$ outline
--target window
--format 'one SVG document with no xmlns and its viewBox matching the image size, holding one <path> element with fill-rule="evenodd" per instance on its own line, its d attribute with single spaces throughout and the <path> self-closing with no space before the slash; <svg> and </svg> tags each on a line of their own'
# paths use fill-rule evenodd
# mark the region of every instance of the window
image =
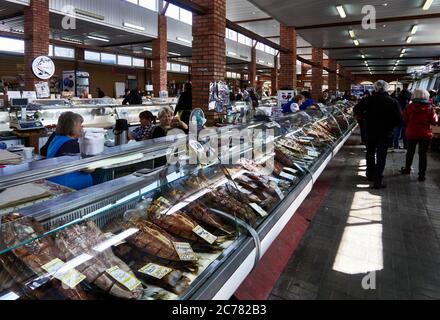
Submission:
<svg viewBox="0 0 440 320">
<path fill-rule="evenodd" d="M 185 65 L 181 65 L 181 72 L 185 73 L 189 73 L 189 67 Z"/>
<path fill-rule="evenodd" d="M 237 32 L 234 31 L 229 29 L 226 29 L 226 38 L 234 41 L 239 41 L 237 40 L 238 36 Z"/>
<path fill-rule="evenodd" d="M 179 14 L 179 7 L 175 6 L 177 5 L 169 4 L 166 14 L 166 16 L 174 19 L 179 20 L 180 15 Z"/>
<path fill-rule="evenodd" d="M 130 56 L 118 55 L 118 65 L 131 66 L 132 66 L 132 58 Z"/>
<path fill-rule="evenodd" d="M 171 71 L 171 64 L 169 63 L 167 63 L 167 71 Z"/>
<path fill-rule="evenodd" d="M 180 64 L 173 64 L 172 63 L 171 68 L 173 72 L 179 72 L 181 71 L 181 67 Z"/>
<path fill-rule="evenodd" d="M 180 9 L 180 21 L 181 21 L 187 24 L 192 25 L 192 12 L 189 11 L 184 9 Z"/>
<path fill-rule="evenodd" d="M 101 62 L 101 54 L 98 52 L 89 51 L 85 50 L 84 52 L 85 60 L 99 62 Z"/>
<path fill-rule="evenodd" d="M 157 11 L 157 0 L 139 0 L 139 6 L 149 9 L 153 11 Z"/>
<path fill-rule="evenodd" d="M 74 58 L 75 56 L 75 51 L 73 48 L 69 48 L 63 47 L 54 46 L 53 53 L 55 57 L 61 57 L 70 58 Z"/>
<path fill-rule="evenodd" d="M 101 61 L 102 63 L 111 64 L 116 64 L 116 55 L 114 54 L 101 53 Z"/>
<path fill-rule="evenodd" d="M 189 11 L 181 8 L 173 4 L 169 4 L 166 14 L 169 17 L 178 20 L 187 24 L 192 25 L 192 12 Z M 166 3 L 166 1 L 164 1 L 164 6 Z"/>
<path fill-rule="evenodd" d="M 137 58 L 133 58 L 133 66 L 136 67 L 143 67 L 145 66 L 144 59 Z"/>
<path fill-rule="evenodd" d="M 0 37 L 0 45 L 1 51 L 9 52 L 24 53 L 24 42 L 23 40 L 8 38 L 4 37 Z"/>
<path fill-rule="evenodd" d="M 136 5 L 138 5 L 145 8 L 149 9 L 153 11 L 157 11 L 157 0 L 125 0 Z"/>
</svg>

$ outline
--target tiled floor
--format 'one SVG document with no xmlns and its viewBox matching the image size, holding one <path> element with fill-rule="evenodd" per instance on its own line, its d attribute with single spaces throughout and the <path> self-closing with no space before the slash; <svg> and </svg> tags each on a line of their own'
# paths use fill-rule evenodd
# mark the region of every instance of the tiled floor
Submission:
<svg viewBox="0 0 440 320">
<path fill-rule="evenodd" d="M 298 248 L 294 254 L 272 292 L 269 299 L 440 299 L 440 153 L 431 154 L 429 158 L 429 174 L 425 183 L 418 183 L 417 178 L 417 169 L 411 177 L 403 176 L 398 173 L 404 162 L 405 153 L 389 153 L 385 182 L 389 188 L 378 191 L 369 188 L 369 184 L 365 177 L 364 148 L 358 144 L 358 137 L 354 136 L 325 171 L 321 179 L 331 179 L 331 186 L 322 204 Z M 414 169 L 419 164 L 416 159 Z"/>
</svg>

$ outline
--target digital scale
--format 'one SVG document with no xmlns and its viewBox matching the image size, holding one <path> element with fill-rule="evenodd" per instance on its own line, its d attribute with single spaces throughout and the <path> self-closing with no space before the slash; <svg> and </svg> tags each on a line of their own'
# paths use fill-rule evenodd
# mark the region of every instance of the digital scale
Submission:
<svg viewBox="0 0 440 320">
<path fill-rule="evenodd" d="M 11 99 L 11 109 L 15 110 L 15 118 L 11 116 L 10 123 L 10 127 L 19 131 L 27 131 L 44 129 L 45 128 L 41 121 L 37 120 L 33 118 L 28 119 L 27 113 L 28 99 Z"/>
</svg>

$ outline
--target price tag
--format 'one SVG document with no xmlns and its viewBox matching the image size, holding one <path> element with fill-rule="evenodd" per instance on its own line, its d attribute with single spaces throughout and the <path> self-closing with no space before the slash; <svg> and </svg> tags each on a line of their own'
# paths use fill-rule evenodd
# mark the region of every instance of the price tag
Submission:
<svg viewBox="0 0 440 320">
<path fill-rule="evenodd" d="M 294 181 L 295 180 L 295 176 L 288 174 L 284 172 L 281 172 L 280 175 L 280 177 L 284 178 L 290 181 Z"/>
<path fill-rule="evenodd" d="M 282 181 L 281 180 L 271 176 L 267 178 L 270 179 L 268 180 L 275 182 L 277 184 L 278 184 Z"/>
<path fill-rule="evenodd" d="M 217 241 L 217 237 L 212 234 L 200 226 L 197 226 L 197 227 L 193 229 L 193 232 L 206 241 L 210 244 L 212 244 L 216 242 Z"/>
<path fill-rule="evenodd" d="M 286 167 L 284 167 L 283 170 L 284 171 L 290 172 L 294 174 L 297 174 L 298 172 L 298 171 L 292 168 Z"/>
<path fill-rule="evenodd" d="M 262 208 L 257 204 L 255 203 L 250 203 L 249 206 L 253 209 L 259 214 L 263 217 L 269 216 L 268 215 L 268 213 Z"/>
<path fill-rule="evenodd" d="M 107 233 L 105 233 L 104 236 L 108 239 L 115 237 L 115 235 L 113 233 L 109 232 Z M 113 245 L 115 246 L 115 247 L 125 243 L 127 242 L 124 240 L 121 241 Z"/>
<path fill-rule="evenodd" d="M 131 291 L 132 291 L 138 287 L 141 283 L 137 278 L 121 269 L 117 266 L 111 268 L 106 270 L 107 273 L 118 282 L 124 286 Z"/>
<path fill-rule="evenodd" d="M 139 271 L 139 272 L 150 276 L 160 280 L 161 279 L 173 271 L 171 268 L 169 268 L 152 263 L 150 263 L 137 271 Z"/>
<path fill-rule="evenodd" d="M 59 270 L 65 266 L 65 262 L 57 258 L 42 266 L 42 268 L 55 278 L 59 280 L 70 288 L 73 289 L 81 282 L 86 279 L 86 276 L 82 274 L 73 268 L 64 272 L 59 272 Z"/>
<path fill-rule="evenodd" d="M 197 261 L 198 259 L 196 255 L 192 249 L 189 243 L 179 242 L 173 242 L 174 246 L 178 254 L 181 261 Z"/>
<path fill-rule="evenodd" d="M 319 156 L 319 153 L 317 151 L 313 150 L 309 150 L 308 153 L 309 156 L 314 157 L 315 157 L 315 158 Z"/>
<path fill-rule="evenodd" d="M 253 193 L 251 192 L 246 189 L 245 189 L 238 185 L 237 188 L 234 184 L 230 183 L 229 185 L 236 190 L 238 190 L 238 191 L 247 195 L 251 195 Z"/>
<path fill-rule="evenodd" d="M 279 187 L 278 185 L 274 187 L 275 191 L 281 200 L 284 200 L 285 197 L 283 193 Z"/>
</svg>

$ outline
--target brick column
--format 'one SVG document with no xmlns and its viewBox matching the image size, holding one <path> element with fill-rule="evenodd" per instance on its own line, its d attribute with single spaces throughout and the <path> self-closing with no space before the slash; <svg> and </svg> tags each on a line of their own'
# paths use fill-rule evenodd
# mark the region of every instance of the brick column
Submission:
<svg viewBox="0 0 440 320">
<path fill-rule="evenodd" d="M 312 51 L 312 62 L 316 65 L 312 66 L 312 78 L 311 82 L 312 92 L 312 97 L 315 101 L 320 99 L 322 94 L 323 80 L 323 50 L 320 48 L 313 48 Z"/>
<path fill-rule="evenodd" d="M 281 25 L 280 28 L 280 43 L 291 52 L 287 53 L 280 52 L 280 64 L 281 66 L 279 78 L 279 87 L 282 89 L 292 89 L 296 88 L 297 84 L 296 64 L 297 62 L 297 36 L 296 29 L 292 27 L 288 27 Z"/>
<path fill-rule="evenodd" d="M 164 15 L 158 15 L 158 38 L 153 40 L 152 45 L 152 59 L 153 63 L 152 78 L 153 90 L 154 96 L 158 97 L 161 90 L 162 91 L 167 91 L 167 58 L 168 54 L 167 41 L 167 17 Z"/>
<path fill-rule="evenodd" d="M 329 73 L 328 83 L 329 91 L 334 92 L 336 92 L 337 88 L 337 73 L 336 75 L 337 69 L 337 64 L 335 60 L 331 59 L 330 59 L 328 64 L 328 68 L 333 71 L 334 71 L 333 73 Z"/>
<path fill-rule="evenodd" d="M 209 86 L 212 81 L 224 80 L 226 68 L 226 47 L 225 40 L 226 18 L 226 0 L 194 0 L 193 2 L 208 9 L 208 13 L 204 15 L 193 14 L 193 23 L 192 70 L 193 98 L 193 108 L 201 108 L 206 111 L 208 110 L 209 90 Z M 208 124 L 213 122 L 215 114 L 211 112 L 207 112 Z"/>
<path fill-rule="evenodd" d="M 248 67 L 249 71 L 249 76 L 250 86 L 256 89 L 257 83 L 256 76 L 257 78 L 257 63 L 256 52 L 256 48 L 254 45 L 251 50 L 251 62 L 250 62 Z"/>
<path fill-rule="evenodd" d="M 278 87 L 278 56 L 275 56 L 274 59 L 274 67 L 271 72 L 271 94 L 272 96 L 276 96 L 277 95 Z"/>
<path fill-rule="evenodd" d="M 31 0 L 29 6 L 24 8 L 24 23 L 25 45 L 24 57 L 25 71 L 24 75 L 25 85 L 25 90 L 34 91 L 35 89 L 34 85 L 43 80 L 36 78 L 32 71 L 32 63 L 35 58 L 42 55 L 47 56 L 49 48 L 49 0 Z"/>
</svg>

